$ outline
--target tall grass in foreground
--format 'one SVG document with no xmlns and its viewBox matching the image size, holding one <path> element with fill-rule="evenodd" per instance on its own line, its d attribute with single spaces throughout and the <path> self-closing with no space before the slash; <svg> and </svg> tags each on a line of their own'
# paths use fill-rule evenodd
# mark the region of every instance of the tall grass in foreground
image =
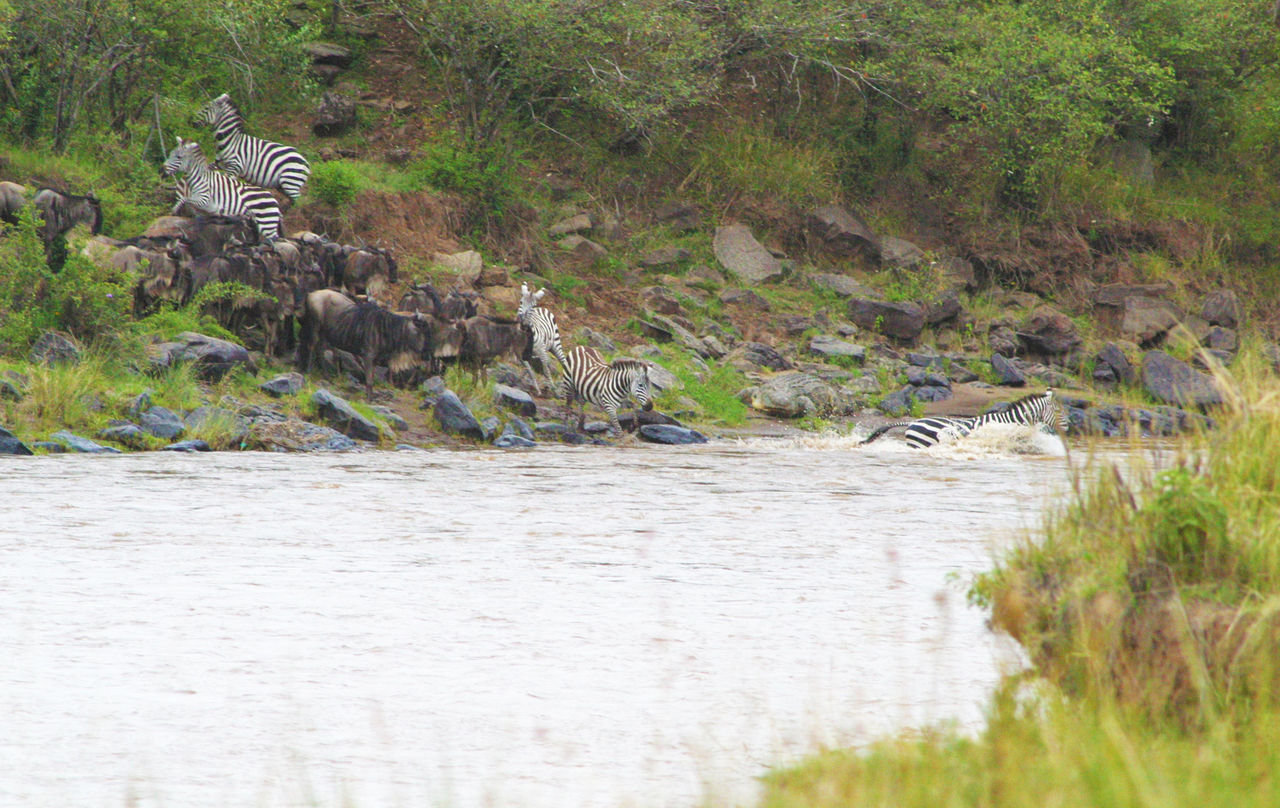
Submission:
<svg viewBox="0 0 1280 808">
<path fill-rule="evenodd" d="M 1260 360 L 1243 357 L 1231 373 L 1218 373 L 1227 400 L 1214 430 L 1185 438 L 1165 468 L 1095 468 L 1083 474 L 1067 504 L 1048 517 L 1043 536 L 1013 549 L 995 570 L 976 580 L 971 599 L 992 609 L 993 623 L 1022 643 L 1035 669 L 1005 682 L 993 701 L 988 727 L 974 739 L 939 730 L 882 741 L 864 750 L 831 752 L 767 776 L 764 806 L 1107 806 L 1280 806 L 1280 664 L 1280 382 Z"/>
</svg>

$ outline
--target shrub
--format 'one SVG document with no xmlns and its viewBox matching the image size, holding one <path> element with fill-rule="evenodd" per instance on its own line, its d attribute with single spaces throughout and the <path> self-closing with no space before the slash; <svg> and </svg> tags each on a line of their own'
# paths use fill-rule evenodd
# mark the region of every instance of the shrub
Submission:
<svg viewBox="0 0 1280 808">
<path fill-rule="evenodd" d="M 327 204 L 339 209 L 348 205 L 353 201 L 361 186 L 361 178 L 354 167 L 342 160 L 318 163 L 312 170 L 309 182 L 311 193 Z"/>
</svg>

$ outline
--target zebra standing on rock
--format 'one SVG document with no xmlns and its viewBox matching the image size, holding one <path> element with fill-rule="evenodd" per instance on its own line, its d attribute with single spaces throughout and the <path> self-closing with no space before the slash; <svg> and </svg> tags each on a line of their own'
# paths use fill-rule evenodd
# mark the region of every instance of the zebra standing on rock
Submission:
<svg viewBox="0 0 1280 808">
<path fill-rule="evenodd" d="M 1034 394 L 1015 401 L 1006 409 L 973 417 L 953 417 L 937 416 L 891 422 L 878 428 L 858 445 L 868 444 L 894 428 L 906 426 L 905 439 L 911 448 L 927 448 L 949 439 L 966 436 L 978 428 L 993 423 L 1022 425 L 1031 427 L 1045 426 L 1063 433 L 1069 428 L 1065 411 L 1054 398 L 1052 388 L 1041 394 Z"/>
<path fill-rule="evenodd" d="M 220 167 L 242 178 L 248 183 L 265 188 L 277 188 L 295 202 L 309 178 L 310 163 L 294 148 L 249 135 L 244 130 L 244 118 L 225 92 L 205 106 L 197 115 L 197 124 L 213 126 L 217 146 L 216 161 Z"/>
<path fill-rule="evenodd" d="M 185 178 L 179 178 L 177 184 L 179 199 L 176 209 L 186 202 L 199 211 L 213 215 L 246 216 L 252 219 L 262 243 L 272 243 L 279 237 L 281 220 L 279 205 L 269 191 L 248 185 L 234 177 L 211 168 L 198 142 L 178 137 L 176 146 L 170 153 L 163 167 L 164 172 L 169 175 L 186 174 Z"/>
<path fill-rule="evenodd" d="M 585 419 L 585 404 L 589 402 L 601 407 L 608 417 L 612 434 L 620 435 L 622 431 L 617 415 L 618 408 L 634 397 L 644 411 L 652 410 L 653 406 L 648 376 L 648 364 L 641 360 L 628 358 L 618 358 L 607 364 L 597 349 L 578 345 L 569 351 L 565 365 L 566 375 L 564 382 L 567 407 L 571 410 L 575 397 L 583 402 L 578 421 L 578 429 L 582 431 Z"/>
<path fill-rule="evenodd" d="M 522 297 L 517 313 L 517 320 L 532 331 L 531 351 L 541 364 L 549 386 L 554 389 L 555 383 L 551 371 L 551 363 L 549 353 L 553 354 L 567 372 L 568 362 L 562 345 L 558 328 L 554 315 L 550 310 L 538 307 L 538 303 L 545 294 L 545 288 L 540 289 L 535 293 L 531 292 L 527 284 L 522 283 Z"/>
</svg>

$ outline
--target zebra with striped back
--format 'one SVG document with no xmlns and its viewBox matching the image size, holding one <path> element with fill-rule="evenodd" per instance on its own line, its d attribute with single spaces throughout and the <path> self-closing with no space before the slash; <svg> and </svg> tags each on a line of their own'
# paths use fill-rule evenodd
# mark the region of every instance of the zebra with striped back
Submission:
<svg viewBox="0 0 1280 808">
<path fill-rule="evenodd" d="M 974 417 L 957 417 L 935 416 L 890 422 L 878 428 L 858 445 L 865 445 L 877 439 L 894 428 L 906 426 L 905 439 L 911 448 L 927 448 L 947 440 L 968 435 L 976 429 L 991 424 L 1014 424 L 1032 427 L 1047 427 L 1062 433 L 1067 431 L 1068 423 L 1065 411 L 1054 397 L 1052 388 L 1043 393 L 1030 395 L 1015 401 L 1006 408 Z"/>
<path fill-rule="evenodd" d="M 583 402 L 578 421 L 578 429 L 582 431 L 585 420 L 585 404 L 589 402 L 603 408 L 608 418 L 612 435 L 620 435 L 622 431 L 617 415 L 618 408 L 634 397 L 644 411 L 652 410 L 653 405 L 648 374 L 649 365 L 640 359 L 618 358 L 607 364 L 596 349 L 586 346 L 576 346 L 567 353 L 566 374 L 564 381 L 566 404 L 571 413 L 575 397 Z"/>
<path fill-rule="evenodd" d="M 208 163 L 198 142 L 179 138 L 162 168 L 167 175 L 179 175 L 177 185 L 179 200 L 175 210 L 185 203 L 202 212 L 214 215 L 248 216 L 253 222 L 262 243 L 273 243 L 280 235 L 281 215 L 278 203 L 269 191 L 243 183 L 235 177 L 212 168 Z"/>
<path fill-rule="evenodd" d="M 217 144 L 216 160 L 220 167 L 242 178 L 250 184 L 265 188 L 277 188 L 295 202 L 308 180 L 311 169 L 308 160 L 294 148 L 250 135 L 244 131 L 244 118 L 226 92 L 207 104 L 196 116 L 197 125 L 212 125 Z"/>
<path fill-rule="evenodd" d="M 550 354 L 554 355 L 567 372 L 568 362 L 561 341 L 557 323 L 553 314 L 550 310 L 539 307 L 538 303 L 545 294 L 545 288 L 541 288 L 535 293 L 530 290 L 527 284 L 522 283 L 521 291 L 522 295 L 516 318 L 523 325 L 529 328 L 532 334 L 531 351 L 541 364 L 549 386 L 554 390 L 555 382 L 551 372 Z"/>
</svg>

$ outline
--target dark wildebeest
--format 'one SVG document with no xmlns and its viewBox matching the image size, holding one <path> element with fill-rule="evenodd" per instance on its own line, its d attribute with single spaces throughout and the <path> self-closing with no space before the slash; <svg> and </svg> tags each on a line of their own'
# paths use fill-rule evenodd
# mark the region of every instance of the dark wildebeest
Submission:
<svg viewBox="0 0 1280 808">
<path fill-rule="evenodd" d="M 457 354 L 458 363 L 470 370 L 473 379 L 478 380 L 480 369 L 494 359 L 506 355 L 518 362 L 527 362 L 531 356 L 531 331 L 517 321 L 478 315 L 454 322 L 454 328 L 461 332 L 462 338 Z"/>
<path fill-rule="evenodd" d="M 92 234 L 96 235 L 101 231 L 102 221 L 102 213 L 99 201 L 93 194 L 81 195 L 65 193 L 49 188 L 41 188 L 34 197 L 33 203 L 43 218 L 43 224 L 39 230 L 46 245 L 59 236 L 63 235 L 78 224 L 89 224 Z"/>
<path fill-rule="evenodd" d="M 323 289 L 307 295 L 298 349 L 298 368 L 305 373 L 320 345 L 322 339 L 333 347 L 356 355 L 361 360 L 367 397 L 372 397 L 373 371 L 375 364 L 385 364 L 392 375 L 431 362 L 433 351 L 431 331 L 424 317 L 419 315 L 405 316 L 386 310 L 372 302 L 355 302 L 333 290 Z"/>
<path fill-rule="evenodd" d="M 0 181 L 0 220 L 12 224 L 16 223 L 18 213 L 26 203 L 26 187 L 17 183 L 6 181 Z"/>
<path fill-rule="evenodd" d="M 398 280 L 398 266 L 391 253 L 381 248 L 366 246 L 348 252 L 341 272 L 341 285 L 348 294 L 364 294 L 370 297 L 378 297 L 392 283 Z"/>
</svg>

